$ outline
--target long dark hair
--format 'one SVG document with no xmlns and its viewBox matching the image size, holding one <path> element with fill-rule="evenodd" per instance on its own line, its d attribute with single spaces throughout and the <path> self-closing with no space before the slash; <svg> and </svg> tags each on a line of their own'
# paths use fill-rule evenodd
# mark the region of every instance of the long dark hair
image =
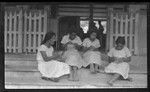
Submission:
<svg viewBox="0 0 150 92">
<path fill-rule="evenodd" d="M 47 32 L 45 36 L 43 42 L 42 40 L 41 45 L 44 44 L 49 40 L 56 34 L 52 32 Z"/>
</svg>

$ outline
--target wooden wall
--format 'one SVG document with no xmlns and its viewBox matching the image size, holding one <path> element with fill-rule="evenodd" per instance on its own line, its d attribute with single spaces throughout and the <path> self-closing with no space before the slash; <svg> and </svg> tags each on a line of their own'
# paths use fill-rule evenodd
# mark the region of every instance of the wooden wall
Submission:
<svg viewBox="0 0 150 92">
<path fill-rule="evenodd" d="M 139 32 L 138 35 L 139 33 L 138 38 L 138 45 L 139 49 L 138 47 L 139 51 L 139 55 L 146 55 L 147 53 L 147 16 L 146 11 L 142 11 L 144 12 L 140 12 L 139 19 L 140 23 L 139 21 L 139 27 L 138 25 L 139 31 Z"/>
</svg>

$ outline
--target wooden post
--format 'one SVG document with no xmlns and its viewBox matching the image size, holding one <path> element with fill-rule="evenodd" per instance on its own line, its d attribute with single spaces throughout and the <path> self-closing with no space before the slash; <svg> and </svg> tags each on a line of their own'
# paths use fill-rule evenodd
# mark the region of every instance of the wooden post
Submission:
<svg viewBox="0 0 150 92">
<path fill-rule="evenodd" d="M 89 32 L 91 29 L 92 24 L 91 26 L 91 24 L 93 20 L 93 6 L 94 5 L 90 4 L 90 10 L 89 23 Z"/>
<path fill-rule="evenodd" d="M 111 46 L 110 42 L 110 38 L 111 34 L 110 36 L 111 32 L 112 30 L 113 32 L 112 27 L 110 23 L 112 23 L 112 18 L 113 18 L 112 14 L 113 8 L 109 7 L 108 8 L 108 14 L 107 19 L 108 17 L 107 26 L 107 34 L 106 43 L 107 41 L 106 46 L 106 47 L 107 52 L 110 48 L 110 44 Z"/>
</svg>

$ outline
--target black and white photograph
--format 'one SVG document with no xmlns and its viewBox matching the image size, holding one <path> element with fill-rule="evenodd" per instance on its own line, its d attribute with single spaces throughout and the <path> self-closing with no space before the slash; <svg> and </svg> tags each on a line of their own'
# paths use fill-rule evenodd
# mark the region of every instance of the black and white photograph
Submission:
<svg viewBox="0 0 150 92">
<path fill-rule="evenodd" d="M 7 89 L 84 89 L 98 89 L 121 88 L 148 88 L 147 59 L 147 16 L 148 4 L 143 2 L 143 3 L 134 2 L 134 3 L 109 2 L 104 3 L 100 2 L 54 2 L 1 2 L 3 5 L 3 20 L 4 32 L 4 88 Z"/>
</svg>

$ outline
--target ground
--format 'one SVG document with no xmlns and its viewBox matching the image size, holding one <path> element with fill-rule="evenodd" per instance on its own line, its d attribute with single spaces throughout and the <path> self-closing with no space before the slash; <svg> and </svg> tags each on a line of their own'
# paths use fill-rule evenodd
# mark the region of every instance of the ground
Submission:
<svg viewBox="0 0 150 92">
<path fill-rule="evenodd" d="M 19 88 L 23 89 L 24 88 L 29 89 L 33 88 L 37 89 L 42 88 L 40 89 L 58 88 L 112 88 L 106 82 L 110 79 L 111 75 L 103 73 L 93 74 L 90 73 L 88 69 L 85 69 L 83 68 L 78 71 L 79 73 L 80 81 L 78 82 L 67 81 L 67 76 L 62 76 L 60 82 L 56 83 L 49 81 L 42 80 L 40 77 L 40 73 L 38 72 L 37 67 L 36 56 L 34 55 L 16 55 L 6 54 L 5 57 L 5 88 L 7 89 L 16 88 L 20 89 Z M 133 82 L 125 81 L 116 81 L 113 87 L 114 88 L 146 88 L 147 86 L 147 71 L 138 67 L 131 65 L 130 67 L 131 70 L 129 76 L 133 78 Z"/>
</svg>

